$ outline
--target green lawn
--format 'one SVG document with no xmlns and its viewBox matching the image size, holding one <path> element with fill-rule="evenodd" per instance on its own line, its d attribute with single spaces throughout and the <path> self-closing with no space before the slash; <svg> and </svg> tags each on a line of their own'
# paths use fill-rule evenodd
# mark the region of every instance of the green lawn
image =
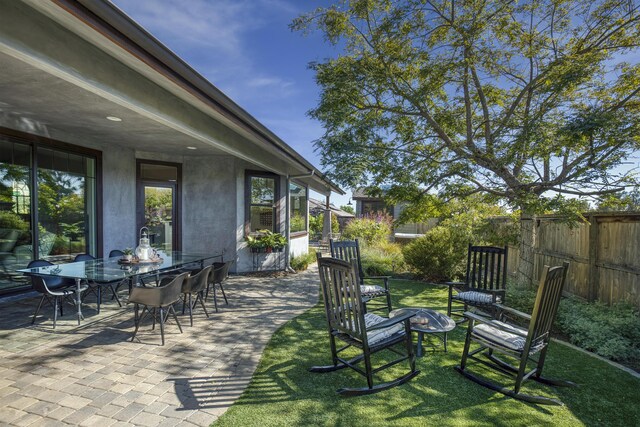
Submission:
<svg viewBox="0 0 640 427">
<path fill-rule="evenodd" d="M 366 384 L 366 380 L 351 370 L 320 374 L 307 372 L 310 366 L 331 363 L 323 307 L 319 305 L 287 323 L 272 337 L 249 387 L 240 398 L 214 425 L 219 426 L 439 426 L 496 426 L 569 426 L 579 425 L 628 426 L 636 424 L 640 418 L 640 380 L 599 360 L 560 344 L 552 342 L 545 367 L 545 374 L 573 381 L 580 385 L 576 388 L 551 388 L 528 381 L 524 391 L 555 397 L 566 403 L 564 407 L 535 405 L 514 400 L 484 388 L 463 377 L 452 368 L 459 363 L 466 325 L 457 328 L 450 336 L 448 353 L 444 353 L 441 346 L 435 352 L 429 351 L 416 362 L 422 373 L 407 384 L 373 395 L 351 398 L 340 397 L 334 391 L 343 386 L 359 387 Z M 398 280 L 391 283 L 394 297 L 394 307 L 422 306 L 446 311 L 446 289 L 415 282 Z M 508 385 L 510 379 L 500 376 L 495 378 Z M 400 364 L 396 373 L 406 369 L 407 364 Z M 388 370 L 382 373 L 384 379 L 389 376 Z"/>
</svg>

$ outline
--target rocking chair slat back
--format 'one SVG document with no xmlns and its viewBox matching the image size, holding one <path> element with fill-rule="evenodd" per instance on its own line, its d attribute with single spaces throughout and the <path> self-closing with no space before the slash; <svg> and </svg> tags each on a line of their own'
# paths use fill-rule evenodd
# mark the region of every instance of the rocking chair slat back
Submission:
<svg viewBox="0 0 640 427">
<path fill-rule="evenodd" d="M 548 342 L 551 329 L 556 316 L 561 295 L 569 266 L 569 262 L 564 262 L 562 266 L 551 267 L 545 266 L 543 271 L 542 278 L 535 302 L 529 327 L 529 335 L 534 344 L 541 341 Z"/>
<path fill-rule="evenodd" d="M 362 285 L 364 278 L 364 274 L 361 263 L 360 258 L 359 243 L 358 239 L 351 241 L 336 241 L 332 239 L 330 241 L 330 248 L 331 256 L 350 263 L 354 261 L 356 262 L 358 273 L 358 279 Z"/>
<path fill-rule="evenodd" d="M 466 276 L 466 284 L 468 288 L 486 290 L 501 290 L 505 289 L 506 283 L 506 269 L 507 247 L 502 248 L 487 246 L 473 246 L 469 243 L 468 258 Z"/>
<path fill-rule="evenodd" d="M 361 300 L 360 286 L 357 272 L 352 263 L 333 258 L 323 258 L 318 254 L 318 264 L 326 313 L 329 325 L 330 333 L 344 333 L 362 341 L 366 340 L 366 332 L 363 307 Z"/>
</svg>

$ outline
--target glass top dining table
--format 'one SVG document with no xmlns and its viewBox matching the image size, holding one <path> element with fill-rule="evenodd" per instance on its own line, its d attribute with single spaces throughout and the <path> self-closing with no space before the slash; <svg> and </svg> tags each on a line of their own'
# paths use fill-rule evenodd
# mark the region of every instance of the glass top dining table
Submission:
<svg viewBox="0 0 640 427">
<path fill-rule="evenodd" d="M 104 258 L 38 267 L 16 270 L 26 275 L 50 276 L 71 279 L 75 280 L 77 286 L 76 299 L 78 311 L 78 325 L 82 318 L 80 289 L 82 280 L 98 283 L 108 283 L 128 279 L 131 285 L 135 284 L 141 276 L 157 274 L 174 270 L 193 264 L 198 264 L 203 268 L 205 260 L 219 258 L 222 254 L 202 253 L 191 253 L 179 251 L 164 252 L 158 251 L 160 259 L 156 262 L 124 263 L 120 257 Z"/>
</svg>

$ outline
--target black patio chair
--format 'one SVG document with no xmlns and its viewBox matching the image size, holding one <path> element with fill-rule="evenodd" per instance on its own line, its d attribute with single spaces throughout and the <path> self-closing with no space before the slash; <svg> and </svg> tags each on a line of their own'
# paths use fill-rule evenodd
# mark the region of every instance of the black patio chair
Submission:
<svg viewBox="0 0 640 427">
<path fill-rule="evenodd" d="M 506 246 L 504 248 L 489 246 L 474 246 L 469 243 L 465 280 L 461 282 L 447 282 L 449 289 L 448 309 L 447 313 L 449 317 L 457 316 L 457 324 L 466 321 L 463 315 L 471 307 L 490 312 L 497 303 L 505 303 L 508 250 Z"/>
<path fill-rule="evenodd" d="M 124 252 L 120 250 L 114 249 L 116 250 L 111 250 L 109 254 L 109 258 L 117 257 L 121 257 L 124 256 Z"/>
<path fill-rule="evenodd" d="M 544 384 L 556 386 L 575 386 L 573 382 L 543 377 L 542 373 L 550 339 L 550 333 L 557 311 L 569 264 L 565 262 L 562 266 L 552 267 L 545 266 L 539 285 L 534 307 L 531 316 L 503 305 L 497 306 L 501 314 L 499 319 L 486 318 L 470 312 L 465 313 L 469 321 L 461 362 L 456 370 L 476 383 L 516 399 L 533 403 L 562 405 L 561 401 L 547 397 L 524 394 L 520 392 L 523 381 L 531 379 Z M 494 369 L 501 373 L 515 378 L 515 385 L 513 389 L 499 385 L 469 372 L 467 364 L 468 358 Z M 529 322 L 525 328 L 509 320 L 516 318 Z M 510 363 L 496 356 L 494 352 L 500 353 L 515 361 Z M 479 348 L 469 351 L 472 342 L 479 344 Z M 534 364 L 534 368 L 527 372 L 527 364 Z M 477 356 L 481 351 L 486 356 L 486 360 Z"/>
<path fill-rule="evenodd" d="M 205 300 L 208 296 L 210 288 L 213 294 L 214 304 L 216 312 L 218 312 L 218 308 L 216 286 L 219 286 L 223 296 L 226 305 L 228 305 L 228 301 L 224 289 L 223 284 L 227 279 L 229 275 L 229 269 L 233 261 L 229 261 L 225 262 L 215 262 L 212 264 L 212 268 L 210 276 L 210 280 L 205 293 Z"/>
<path fill-rule="evenodd" d="M 364 303 L 361 296 L 357 268 L 355 264 L 334 258 L 323 258 L 318 253 L 318 264 L 327 321 L 332 359 L 332 365 L 311 367 L 310 371 L 324 373 L 349 367 L 367 378 L 367 387 L 357 388 L 342 388 L 336 391 L 343 396 L 351 396 L 376 393 L 404 383 L 420 373 L 416 369 L 409 320 L 413 313 L 409 313 L 389 319 L 370 313 L 366 313 Z M 411 368 L 409 372 L 391 381 L 374 385 L 373 374 L 406 360 Z M 400 357 L 374 368 L 370 356 L 382 350 L 389 350 Z M 350 348 L 359 349 L 360 354 L 350 359 L 341 357 L 341 352 Z M 340 348 L 337 347 L 336 340 L 342 341 L 345 345 Z M 364 369 L 357 365 L 364 361 Z"/>
<path fill-rule="evenodd" d="M 112 295 L 112 299 L 115 299 L 119 306 L 122 307 L 122 305 L 117 293 L 117 288 L 121 285 L 121 281 L 114 282 L 100 283 L 90 282 L 86 282 L 89 288 L 82 299 L 91 293 L 96 295 L 97 309 L 97 313 L 100 314 L 100 309 L 102 302 L 102 287 L 105 286 L 111 291 Z M 87 254 L 79 254 L 74 258 L 74 262 L 95 260 L 96 258 L 91 255 Z"/>
<path fill-rule="evenodd" d="M 389 276 L 365 276 L 362 266 L 361 259 L 359 242 L 358 238 L 353 241 L 346 240 L 338 241 L 330 239 L 329 244 L 332 257 L 343 260 L 347 262 L 355 261 L 358 271 L 358 275 L 360 282 L 360 291 L 366 309 L 374 311 L 386 310 L 388 314 L 392 309 L 390 292 L 389 287 Z M 379 281 L 382 285 L 367 284 L 364 282 L 372 280 Z M 384 298 L 384 304 L 373 300 L 377 298 Z"/>
<path fill-rule="evenodd" d="M 174 277 L 169 281 L 161 286 L 151 287 L 134 286 L 130 292 L 129 302 L 134 304 L 135 315 L 134 319 L 135 327 L 131 342 L 135 339 L 141 323 L 145 320 L 148 315 L 153 316 L 153 329 L 157 320 L 160 325 L 162 346 L 165 344 L 164 333 L 164 326 L 170 314 L 175 321 L 182 334 L 182 329 L 174 308 L 173 304 L 180 300 L 183 282 L 189 274 L 186 272 Z M 139 305 L 143 306 L 142 313 L 139 312 Z"/>
<path fill-rule="evenodd" d="M 212 266 L 208 266 L 198 271 L 194 271 L 188 275 L 182 283 L 183 305 L 182 313 L 184 314 L 187 305 L 189 309 L 190 326 L 193 326 L 193 310 L 198 303 L 199 302 L 203 309 L 206 317 L 209 317 L 204 301 L 204 292 L 208 285 L 211 272 Z M 170 280 L 167 278 L 161 279 L 161 286 L 163 281 Z M 195 295 L 195 301 L 191 296 Z"/>
<path fill-rule="evenodd" d="M 34 324 L 43 304 L 45 301 L 54 308 L 53 321 L 53 328 L 55 330 L 58 313 L 63 317 L 63 302 L 66 300 L 75 306 L 76 302 L 74 295 L 77 291 L 75 281 L 53 276 L 45 278 L 41 276 L 30 276 L 32 288 L 43 295 L 40 300 L 32 319 L 32 324 Z M 33 268 L 52 265 L 52 263 L 45 260 L 34 260 L 29 263 L 27 268 Z M 80 292 L 84 292 L 88 286 L 81 286 Z"/>
</svg>

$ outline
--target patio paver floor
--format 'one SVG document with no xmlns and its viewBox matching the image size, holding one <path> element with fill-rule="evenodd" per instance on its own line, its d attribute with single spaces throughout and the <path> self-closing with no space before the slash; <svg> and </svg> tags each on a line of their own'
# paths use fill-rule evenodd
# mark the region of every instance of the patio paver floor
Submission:
<svg viewBox="0 0 640 427">
<path fill-rule="evenodd" d="M 56 330 L 52 330 L 51 307 L 45 306 L 34 326 L 30 322 L 38 300 L 34 298 L 0 302 L 0 419 L 3 424 L 19 426 L 60 425 L 135 425 L 139 426 L 184 425 L 208 426 L 220 416 L 241 394 L 249 382 L 265 347 L 271 336 L 279 326 L 314 305 L 318 298 L 318 280 L 315 268 L 305 272 L 279 277 L 232 276 L 225 285 L 230 305 L 219 305 L 221 311 L 216 314 L 211 299 L 206 304 L 211 318 L 206 318 L 200 307 L 194 313 L 194 326 L 190 328 L 188 315 L 179 316 L 184 333 L 180 334 L 174 322 L 168 322 L 165 331 L 166 346 L 161 346 L 159 328 L 152 332 L 150 323 L 142 325 L 138 335 L 141 341 L 130 342 L 133 329 L 133 306 L 120 307 L 112 300 L 102 305 L 101 313 L 97 316 L 93 296 L 82 307 L 87 319 L 78 327 L 73 307 L 65 305 L 65 316 L 58 319 Z"/>
</svg>

